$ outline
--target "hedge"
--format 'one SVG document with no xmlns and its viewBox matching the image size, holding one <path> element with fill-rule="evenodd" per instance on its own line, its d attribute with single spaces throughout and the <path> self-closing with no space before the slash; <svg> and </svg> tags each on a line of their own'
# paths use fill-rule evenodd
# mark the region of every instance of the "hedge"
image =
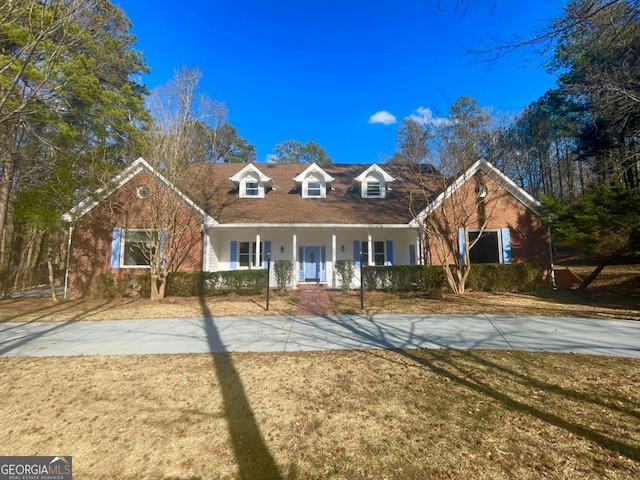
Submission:
<svg viewBox="0 0 640 480">
<path fill-rule="evenodd" d="M 369 290 L 402 291 L 428 291 L 436 289 L 449 290 L 443 268 L 439 266 L 367 266 L 363 267 L 364 287 Z M 529 291 L 539 287 L 543 284 L 539 270 L 535 267 L 528 264 L 517 263 L 519 264 L 473 264 L 467 282 L 467 290 L 493 292 L 508 292 Z"/>
</svg>

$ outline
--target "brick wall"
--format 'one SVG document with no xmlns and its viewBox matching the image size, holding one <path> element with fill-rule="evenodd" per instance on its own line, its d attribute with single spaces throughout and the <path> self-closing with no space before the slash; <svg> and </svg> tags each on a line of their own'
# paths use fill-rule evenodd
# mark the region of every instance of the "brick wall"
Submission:
<svg viewBox="0 0 640 480">
<path fill-rule="evenodd" d="M 173 259 L 172 270 L 183 271 L 197 271 L 202 269 L 203 240 L 201 230 L 202 218 L 184 203 L 180 198 L 158 183 L 156 179 L 143 170 L 77 221 L 72 228 L 67 291 L 68 299 L 94 294 L 98 277 L 101 273 L 109 273 L 116 279 L 136 276 L 149 270 L 145 268 L 110 268 L 112 236 L 114 228 L 135 229 L 166 228 L 168 223 L 176 225 L 167 234 L 166 245 L 167 257 Z M 140 198 L 135 191 L 141 184 L 147 187 L 147 198 Z"/>
<path fill-rule="evenodd" d="M 427 257 L 427 263 L 439 265 L 445 262 L 454 263 L 454 255 L 458 256 L 458 229 L 466 226 L 470 229 L 479 229 L 486 220 L 485 229 L 494 229 L 509 228 L 512 258 L 512 262 L 528 262 L 542 267 L 548 264 L 549 260 L 546 228 L 544 227 L 541 219 L 483 171 L 479 171 L 436 210 L 430 217 L 438 226 L 438 230 L 444 234 L 440 237 L 427 230 L 425 241 Z M 483 186 L 486 188 L 486 196 L 480 201 L 477 190 Z"/>
</svg>

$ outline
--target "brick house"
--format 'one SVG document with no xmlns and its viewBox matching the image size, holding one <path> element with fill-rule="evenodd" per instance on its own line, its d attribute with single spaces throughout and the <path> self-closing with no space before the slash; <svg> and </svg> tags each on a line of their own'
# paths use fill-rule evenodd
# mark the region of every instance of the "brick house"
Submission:
<svg viewBox="0 0 640 480">
<path fill-rule="evenodd" d="M 302 283 L 316 283 L 332 287 L 340 285 L 334 265 L 341 259 L 352 259 L 359 268 L 361 258 L 368 265 L 439 264 L 461 254 L 464 261 L 492 263 L 531 262 L 546 265 L 546 232 L 536 211 L 538 202 L 485 160 L 480 160 L 454 182 L 447 184 L 443 176 L 431 166 L 336 164 L 321 167 L 315 164 L 195 164 L 189 173 L 192 182 L 181 190 L 171 184 L 141 157 L 114 179 L 110 188 L 99 191 L 63 216 L 71 224 L 68 271 L 65 284 L 68 297 L 90 294 L 92 282 L 103 272 L 117 277 L 145 271 L 144 259 L 131 255 L 140 239 L 138 232 L 163 229 L 162 220 L 152 213 L 179 206 L 180 232 L 175 243 L 164 248 L 180 257 L 173 269 L 183 271 L 218 271 L 266 268 L 267 252 L 272 260 L 291 260 L 294 266 L 293 288 Z M 450 240 L 429 235 L 429 225 L 447 218 L 459 219 L 459 211 L 477 213 L 464 217 L 464 223 L 447 225 Z M 464 247 L 481 233 L 481 238 L 469 252 Z M 448 257 L 440 254 L 443 242 L 449 247 Z M 165 195 L 164 203 L 153 199 L 160 191 Z"/>
</svg>

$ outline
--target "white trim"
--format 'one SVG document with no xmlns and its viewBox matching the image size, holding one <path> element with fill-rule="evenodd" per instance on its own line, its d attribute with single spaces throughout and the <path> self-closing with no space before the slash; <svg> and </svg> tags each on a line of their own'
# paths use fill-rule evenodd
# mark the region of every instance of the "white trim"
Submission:
<svg viewBox="0 0 640 480">
<path fill-rule="evenodd" d="M 266 189 L 265 187 L 271 187 L 272 191 L 276 189 L 271 178 L 266 175 L 254 165 L 250 163 L 244 167 L 234 175 L 228 178 L 238 186 L 239 194 L 240 198 L 264 198 Z M 246 184 L 248 178 L 258 183 L 258 195 L 246 195 Z M 257 178 L 253 176 L 255 174 Z"/>
<path fill-rule="evenodd" d="M 494 166 L 483 158 L 481 158 L 475 163 L 453 183 L 448 187 L 432 202 L 421 212 L 417 216 L 410 224 L 416 226 L 424 222 L 424 219 L 431 214 L 442 205 L 444 201 L 452 195 L 477 173 L 480 169 L 484 172 L 497 183 L 504 188 L 515 198 L 537 215 L 539 215 L 537 210 L 541 205 L 541 203 L 524 190 Z"/>
<path fill-rule="evenodd" d="M 364 228 L 369 229 L 415 229 L 417 226 L 410 224 L 332 224 L 296 223 L 292 224 L 278 223 L 248 223 L 220 224 L 218 223 L 214 225 L 209 224 L 204 226 L 207 228 L 225 229 L 242 228 L 323 228 L 346 229 L 360 229 Z"/>
</svg>

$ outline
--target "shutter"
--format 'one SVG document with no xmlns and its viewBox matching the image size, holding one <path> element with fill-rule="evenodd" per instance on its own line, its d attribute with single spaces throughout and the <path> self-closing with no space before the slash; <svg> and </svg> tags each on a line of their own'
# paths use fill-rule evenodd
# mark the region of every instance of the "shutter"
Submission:
<svg viewBox="0 0 640 480">
<path fill-rule="evenodd" d="M 512 259 L 511 256 L 510 233 L 509 228 L 501 228 L 502 246 L 502 256 L 504 264 L 511 264 Z"/>
<path fill-rule="evenodd" d="M 357 241 L 353 241 L 353 258 L 355 266 L 356 269 L 360 268 L 360 241 L 356 240 Z"/>
<path fill-rule="evenodd" d="M 465 229 L 460 227 L 459 231 L 458 236 L 459 256 L 460 264 L 466 264 L 465 252 L 466 248 L 466 238 Z"/>
<path fill-rule="evenodd" d="M 264 251 L 262 252 L 263 258 L 263 268 L 266 269 L 268 268 L 268 258 L 267 253 L 271 254 L 271 241 L 265 241 L 264 244 Z"/>
<path fill-rule="evenodd" d="M 161 261 L 161 268 L 164 268 L 166 264 L 165 251 L 165 246 L 167 234 L 167 229 L 163 227 L 160 231 L 160 240 L 159 244 L 160 251 L 159 253 Z"/>
<path fill-rule="evenodd" d="M 412 265 L 416 265 L 416 249 L 415 245 L 410 245 L 409 248 L 409 264 Z"/>
<path fill-rule="evenodd" d="M 304 282 L 305 278 L 304 271 L 305 266 L 304 251 L 304 247 L 300 246 L 298 251 L 299 253 L 298 260 L 299 258 L 299 280 L 300 282 Z"/>
<path fill-rule="evenodd" d="M 238 242 L 233 240 L 230 244 L 230 270 L 234 270 L 238 268 Z"/>
<path fill-rule="evenodd" d="M 393 264 L 393 242 L 389 239 L 386 243 L 386 265 L 388 266 L 392 266 Z"/>
<path fill-rule="evenodd" d="M 320 277 L 320 281 L 322 282 L 326 282 L 326 248 L 325 246 L 321 246 L 321 250 Z"/>
<path fill-rule="evenodd" d="M 112 235 L 112 240 L 110 262 L 110 268 L 120 268 L 120 263 L 121 241 L 123 230 L 122 228 L 114 228 Z"/>
</svg>

